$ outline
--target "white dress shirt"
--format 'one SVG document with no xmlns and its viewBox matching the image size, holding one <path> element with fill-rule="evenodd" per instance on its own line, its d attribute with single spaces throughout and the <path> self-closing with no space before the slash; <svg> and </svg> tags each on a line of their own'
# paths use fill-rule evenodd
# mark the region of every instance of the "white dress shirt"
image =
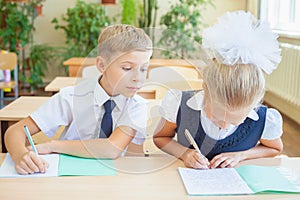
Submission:
<svg viewBox="0 0 300 200">
<path fill-rule="evenodd" d="M 112 112 L 113 122 L 113 129 L 114 129 L 120 126 L 127 126 L 136 130 L 137 132 L 132 142 L 138 144 L 142 144 L 145 139 L 145 133 L 147 121 L 147 101 L 141 97 L 137 95 L 131 98 L 128 98 L 121 95 L 110 97 L 98 83 L 98 79 L 90 79 L 79 83 L 78 85 L 63 88 L 48 101 L 32 114 L 30 116 L 44 133 L 49 137 L 53 137 L 59 127 L 64 125 L 66 128 L 59 138 L 66 140 L 80 140 L 95 139 L 99 137 L 101 121 L 104 113 L 104 109 L 103 105 L 109 98 L 115 101 L 116 105 Z"/>
<path fill-rule="evenodd" d="M 220 140 L 232 134 L 239 126 L 229 125 L 229 127 L 225 129 L 221 129 L 217 126 L 209 119 L 207 118 L 204 107 L 204 100 L 203 91 L 199 91 L 187 101 L 187 106 L 195 110 L 201 110 L 201 123 L 204 130 L 207 135 L 216 140 Z M 181 101 L 182 95 L 182 91 L 172 89 L 168 91 L 162 102 L 160 109 L 160 113 L 163 118 L 173 123 L 176 123 L 177 115 L 178 111 Z M 268 108 L 266 114 L 265 126 L 262 134 L 261 138 L 270 140 L 278 138 L 282 135 L 282 117 L 278 111 L 272 108 Z M 259 117 L 255 111 L 256 110 L 252 110 L 247 117 L 258 121 Z"/>
</svg>

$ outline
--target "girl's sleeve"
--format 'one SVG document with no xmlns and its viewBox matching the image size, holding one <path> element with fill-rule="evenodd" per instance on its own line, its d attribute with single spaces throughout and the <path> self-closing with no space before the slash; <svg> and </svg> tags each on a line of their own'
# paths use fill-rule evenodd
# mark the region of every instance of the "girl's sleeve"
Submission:
<svg viewBox="0 0 300 200">
<path fill-rule="evenodd" d="M 268 108 L 266 114 L 266 118 L 265 127 L 261 138 L 264 139 L 270 140 L 280 138 L 283 132 L 282 125 L 283 127 L 283 122 L 281 114 L 277 110 L 272 108 Z"/>
<path fill-rule="evenodd" d="M 167 92 L 162 101 L 160 108 L 160 113 L 161 117 L 162 117 L 168 121 L 175 123 L 176 123 L 176 120 L 179 107 L 181 101 L 182 93 L 181 91 L 173 89 L 172 89 Z"/>
</svg>

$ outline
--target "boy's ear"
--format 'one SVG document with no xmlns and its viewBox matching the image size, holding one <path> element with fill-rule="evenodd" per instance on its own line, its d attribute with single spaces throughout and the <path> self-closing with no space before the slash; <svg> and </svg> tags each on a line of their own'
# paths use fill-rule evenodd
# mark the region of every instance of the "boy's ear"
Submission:
<svg viewBox="0 0 300 200">
<path fill-rule="evenodd" d="M 202 85 L 202 89 L 205 91 L 203 92 L 207 92 L 207 87 L 205 82 L 203 80 Z"/>
<path fill-rule="evenodd" d="M 96 65 L 98 69 L 101 73 L 103 73 L 105 69 L 104 60 L 101 56 L 98 56 L 96 60 Z"/>
</svg>

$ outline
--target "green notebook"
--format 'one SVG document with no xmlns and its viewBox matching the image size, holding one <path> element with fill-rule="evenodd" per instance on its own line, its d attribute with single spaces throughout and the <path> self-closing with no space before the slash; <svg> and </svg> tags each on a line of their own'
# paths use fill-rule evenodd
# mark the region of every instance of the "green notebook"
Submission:
<svg viewBox="0 0 300 200">
<path fill-rule="evenodd" d="M 66 155 L 61 154 L 59 158 L 58 175 L 59 176 L 107 176 L 116 175 L 116 171 L 114 167 L 114 163 L 112 159 L 101 159 L 85 158 L 77 157 Z"/>
<path fill-rule="evenodd" d="M 187 168 L 179 168 L 179 173 L 183 181 L 185 187 L 189 195 L 239 195 L 243 194 L 266 193 L 300 193 L 300 178 L 296 176 L 293 172 L 285 168 L 281 168 L 261 166 L 250 165 L 248 166 L 243 166 L 236 168 L 223 168 L 204 170 L 199 170 Z"/>
<path fill-rule="evenodd" d="M 20 177 L 24 178 L 35 177 L 42 177 L 65 176 L 111 176 L 116 175 L 116 171 L 114 165 L 114 161 L 110 159 L 101 159 L 85 158 L 70 156 L 68 155 L 58 154 L 38 155 L 49 163 L 49 166 L 46 173 L 36 173 L 28 175 L 21 175 L 17 173 L 15 169 L 15 165 L 9 154 L 7 154 L 0 168 L 0 177 Z"/>
</svg>

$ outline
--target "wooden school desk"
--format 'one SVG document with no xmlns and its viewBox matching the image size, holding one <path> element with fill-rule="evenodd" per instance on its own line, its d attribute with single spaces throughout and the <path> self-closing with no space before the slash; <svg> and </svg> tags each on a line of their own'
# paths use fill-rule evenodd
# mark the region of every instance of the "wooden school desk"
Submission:
<svg viewBox="0 0 300 200">
<path fill-rule="evenodd" d="M 69 71 L 69 76 L 72 77 L 77 77 L 75 76 L 81 77 L 82 75 L 82 68 L 88 66 L 95 65 L 96 63 L 96 58 L 95 58 L 74 57 L 63 62 L 64 66 L 68 67 Z M 202 66 L 204 64 L 198 61 L 191 61 L 191 62 L 181 59 L 150 59 L 150 61 L 147 73 L 147 78 L 149 73 L 152 69 L 164 66 L 177 66 L 187 68 L 195 69 L 195 64 L 199 65 L 199 62 Z M 202 78 L 201 77 L 200 71 L 196 71 L 198 72 L 198 78 Z"/>
<path fill-rule="evenodd" d="M 85 79 L 78 77 L 56 77 L 45 87 L 45 91 L 47 92 L 51 92 L 54 93 L 58 92 L 61 88 L 69 86 L 73 86 L 80 82 L 81 81 Z"/>
<path fill-rule="evenodd" d="M 51 97 L 44 97 L 26 96 L 22 96 L 17 99 L 0 110 L 0 114 L 1 132 L 1 140 L 2 152 L 7 152 L 4 143 L 4 134 L 8 127 L 14 123 L 15 123 L 28 116 L 34 111 L 41 105 L 49 99 Z"/>
<path fill-rule="evenodd" d="M 1 142 L 2 152 L 5 153 L 7 152 L 4 141 L 4 134 L 9 126 L 23 119 L 28 116 L 44 103 L 51 98 L 49 97 L 32 97 L 21 96 L 19 98 L 0 110 L 1 135 Z M 153 107 L 160 105 L 160 100 L 150 100 L 149 109 L 149 113 L 154 111 L 151 111 L 152 107 Z M 135 150 L 135 147 L 139 149 L 143 147 L 137 147 L 134 145 L 130 145 L 129 148 L 128 152 L 134 152 L 139 150 Z M 147 145 L 148 143 L 151 149 L 151 145 L 150 138 L 147 137 Z M 149 130 L 148 132 L 152 132 L 155 127 L 149 127 L 148 126 Z M 151 122 L 151 125 L 154 126 L 154 122 Z M 155 108 L 157 111 L 157 107 Z M 152 120 L 151 118 L 150 121 Z"/>
<path fill-rule="evenodd" d="M 202 82 L 201 78 L 196 80 L 190 80 L 175 82 L 170 82 L 163 84 L 158 84 L 154 82 L 145 82 L 144 85 L 137 93 L 138 94 L 146 99 L 162 99 L 167 91 L 170 89 L 189 90 L 198 90 L 202 89 Z M 84 78 L 76 77 L 56 77 L 45 87 L 45 91 L 48 92 L 52 92 L 52 94 L 54 94 L 58 92 L 61 88 L 75 85 L 81 81 L 85 79 Z"/>
<path fill-rule="evenodd" d="M 82 67 L 94 65 L 96 64 L 96 58 L 92 58 L 78 57 L 73 57 L 63 62 L 63 65 L 67 67 L 68 67 L 69 72 L 69 76 L 71 77 L 82 76 Z"/>
<path fill-rule="evenodd" d="M 148 157 L 123 157 L 114 161 L 117 172 L 117 176 L 76 176 L 41 178 L 0 178 L 0 199 L 45 200 L 62 199 L 83 200 L 81 199 L 95 200 L 102 199 L 131 200 L 135 199 L 152 200 L 156 199 L 165 200 L 167 199 L 172 200 L 178 199 L 183 200 L 189 199 L 228 200 L 236 199 L 247 200 L 261 199 L 259 200 L 282 199 L 300 199 L 300 194 L 267 194 L 251 195 L 229 196 L 188 196 L 180 177 L 177 168 L 183 167 L 183 163 L 169 156 L 152 156 Z M 244 162 L 241 164 L 250 164 L 289 167 L 300 175 L 300 158 L 263 158 Z M 0 159 L 3 159 L 5 154 L 0 154 Z"/>
<path fill-rule="evenodd" d="M 76 77 L 56 77 L 45 87 L 45 91 L 47 92 L 51 92 L 54 94 L 58 92 L 61 88 L 69 86 L 73 86 L 80 82 L 80 81 L 84 80 L 84 78 Z M 158 94 L 156 87 L 152 86 L 147 86 L 142 88 L 137 92 L 137 93 L 141 96 L 147 99 L 155 99 Z M 158 95 L 161 96 L 163 95 Z"/>
</svg>

